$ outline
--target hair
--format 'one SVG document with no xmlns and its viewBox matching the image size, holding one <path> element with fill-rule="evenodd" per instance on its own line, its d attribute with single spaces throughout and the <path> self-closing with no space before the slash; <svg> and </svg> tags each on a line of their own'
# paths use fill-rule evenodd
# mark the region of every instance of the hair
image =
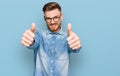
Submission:
<svg viewBox="0 0 120 76">
<path fill-rule="evenodd" d="M 56 2 L 48 2 L 50 3 L 46 3 L 43 8 L 43 10 L 44 14 L 46 11 L 50 11 L 55 9 L 59 9 L 57 10 L 61 11 L 61 6 Z"/>
</svg>

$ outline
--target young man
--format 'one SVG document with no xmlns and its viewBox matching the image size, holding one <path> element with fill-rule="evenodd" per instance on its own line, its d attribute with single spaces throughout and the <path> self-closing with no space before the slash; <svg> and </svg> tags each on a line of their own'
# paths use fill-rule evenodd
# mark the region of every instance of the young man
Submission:
<svg viewBox="0 0 120 76">
<path fill-rule="evenodd" d="M 39 32 L 35 30 L 35 23 L 32 24 L 31 29 L 27 30 L 23 33 L 21 42 L 22 44 L 23 45 L 34 50 L 35 64 L 35 71 L 34 76 L 68 76 L 69 72 L 69 56 L 71 52 L 77 52 L 79 51 L 81 46 L 79 37 L 73 32 L 72 33 L 71 24 L 68 24 L 68 32 L 64 32 L 62 29 L 61 24 L 63 18 L 63 14 L 62 14 L 60 5 L 58 3 L 54 2 L 50 2 L 46 4 L 45 4 L 43 8 L 44 16 L 45 21 L 48 28 L 48 30 L 42 31 Z"/>
</svg>

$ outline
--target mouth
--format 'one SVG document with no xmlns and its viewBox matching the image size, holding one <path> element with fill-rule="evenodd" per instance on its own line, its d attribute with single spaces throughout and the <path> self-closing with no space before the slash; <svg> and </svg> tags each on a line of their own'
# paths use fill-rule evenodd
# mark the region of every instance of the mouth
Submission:
<svg viewBox="0 0 120 76">
<path fill-rule="evenodd" d="M 56 28 L 57 24 L 50 24 L 49 27 L 49 29 L 53 31 L 54 30 L 56 30 L 57 26 Z"/>
<path fill-rule="evenodd" d="M 56 25 L 51 25 L 50 27 L 53 29 L 57 28 L 56 27 Z"/>
<path fill-rule="evenodd" d="M 57 24 L 55 22 L 54 24 L 50 24 L 50 26 L 56 26 Z"/>
<path fill-rule="evenodd" d="M 50 24 L 50 26 L 48 26 L 52 29 L 55 29 L 57 25 L 58 24 Z"/>
<path fill-rule="evenodd" d="M 56 23 L 52 23 L 54 24 L 49 24 L 48 26 L 49 30 L 52 30 L 50 31 L 55 32 L 59 30 L 59 25 Z"/>
</svg>

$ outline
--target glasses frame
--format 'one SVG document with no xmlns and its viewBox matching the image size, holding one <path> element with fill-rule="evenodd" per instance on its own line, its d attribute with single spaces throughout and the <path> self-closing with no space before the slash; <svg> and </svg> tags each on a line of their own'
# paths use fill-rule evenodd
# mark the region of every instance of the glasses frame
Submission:
<svg viewBox="0 0 120 76">
<path fill-rule="evenodd" d="M 52 19 L 54 22 L 58 22 L 60 20 L 61 16 L 60 14 L 60 16 L 56 16 L 52 18 L 48 17 L 46 17 L 44 16 L 45 21 L 49 23 L 51 23 Z"/>
</svg>

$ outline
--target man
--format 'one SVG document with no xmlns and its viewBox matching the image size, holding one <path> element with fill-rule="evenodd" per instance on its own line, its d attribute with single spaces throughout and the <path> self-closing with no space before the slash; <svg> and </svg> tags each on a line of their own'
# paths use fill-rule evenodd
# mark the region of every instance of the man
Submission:
<svg viewBox="0 0 120 76">
<path fill-rule="evenodd" d="M 43 8 L 44 16 L 45 21 L 48 28 L 48 30 L 42 31 L 39 32 L 35 30 L 35 23 L 32 24 L 31 29 L 27 30 L 23 33 L 21 42 L 22 44 L 23 45 L 34 50 L 35 64 L 35 71 L 34 76 L 68 76 L 69 72 L 69 56 L 71 52 L 77 52 L 79 51 L 81 46 L 79 37 L 73 32 L 72 31 L 71 24 L 68 24 L 68 31 L 67 33 L 63 31 L 61 26 L 61 22 L 63 18 L 63 14 L 62 14 L 60 5 L 58 3 L 54 2 L 50 2 L 46 4 L 45 4 Z"/>
</svg>

